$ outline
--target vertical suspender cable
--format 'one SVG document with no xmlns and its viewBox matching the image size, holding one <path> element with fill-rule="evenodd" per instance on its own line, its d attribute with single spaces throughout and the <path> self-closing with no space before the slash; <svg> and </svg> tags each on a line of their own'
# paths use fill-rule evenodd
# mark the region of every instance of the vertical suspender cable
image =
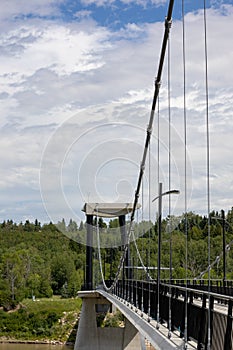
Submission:
<svg viewBox="0 0 233 350">
<path fill-rule="evenodd" d="M 210 350 L 211 346 L 211 314 L 210 291 L 210 272 L 211 267 L 210 254 L 211 254 L 210 247 L 210 211 L 210 150 L 209 127 L 209 104 L 208 81 L 208 68 L 207 41 L 207 31 L 206 8 L 206 0 L 204 0 L 204 38 L 205 60 L 205 87 L 206 109 L 206 137 L 207 159 L 207 165 L 206 163 L 207 171 L 207 200 L 208 222 L 208 295 L 209 302 L 208 309 L 208 340 L 207 349 Z"/>
<path fill-rule="evenodd" d="M 151 252 L 150 249 L 151 231 L 151 227 L 150 223 L 151 219 L 151 148 L 149 144 L 149 146 L 149 184 L 149 190 L 148 199 L 149 203 L 148 207 L 149 211 L 149 225 L 148 250 L 148 266 L 150 269 L 150 256 Z M 148 288 L 149 292 L 148 301 L 148 321 L 150 321 L 151 303 L 151 283 L 149 279 L 148 280 Z"/>
<path fill-rule="evenodd" d="M 170 77 L 171 79 L 170 64 L 171 63 L 170 56 L 171 52 L 170 43 L 170 39 L 168 39 L 168 124 L 169 122 L 168 129 L 168 158 L 169 156 L 168 163 L 168 182 L 169 180 L 168 189 L 170 193 L 171 189 L 171 98 L 170 94 L 171 88 L 171 84 Z M 170 338 L 172 329 L 171 328 L 171 297 L 172 269 L 172 229 L 170 224 L 169 226 L 169 249 L 170 253 L 169 258 L 169 310 L 168 331 L 168 338 Z M 171 221 L 171 194 L 169 193 L 169 206 L 168 210 L 169 214 L 169 221 Z"/>
<path fill-rule="evenodd" d="M 104 281 L 104 277 L 102 261 L 101 250 L 100 240 L 99 223 L 98 210 L 98 206 L 96 206 L 96 213 L 97 211 L 96 220 L 96 228 L 97 244 L 97 251 L 99 263 L 100 268 L 100 272 L 102 280 L 103 281 Z"/>
<path fill-rule="evenodd" d="M 159 97 L 158 95 L 158 99 L 157 116 L 157 184 L 159 190 L 160 176 L 160 104 Z"/>
<path fill-rule="evenodd" d="M 157 229 L 158 241 L 157 256 L 158 254 L 157 263 L 157 315 L 156 317 L 157 321 L 156 328 L 159 329 L 160 317 L 160 269 L 159 264 L 160 266 L 160 256 L 159 258 L 160 250 L 160 238 L 161 234 L 159 231 L 161 227 L 162 226 L 158 223 L 161 219 L 159 214 L 158 212 Z M 160 187 L 160 116 L 159 99 L 159 95 L 158 97 L 158 101 L 157 116 L 158 114 L 157 123 L 157 160 L 158 164 L 157 169 L 157 178 L 158 182 L 157 183 L 159 196 L 161 194 Z"/>
<path fill-rule="evenodd" d="M 187 335 L 187 314 L 188 310 L 187 305 L 188 300 L 187 299 L 187 274 L 188 246 L 188 230 L 187 219 L 188 221 L 187 212 L 187 126 L 186 103 L 186 58 L 185 35 L 185 19 L 184 4 L 184 0 L 182 0 L 182 44 L 183 66 L 183 103 L 184 125 L 184 198 L 184 212 L 185 218 L 184 216 L 185 224 L 185 267 L 186 280 L 185 299 L 185 314 L 184 337 L 184 349 L 188 348 L 187 347 L 187 340 L 188 342 Z"/>
<path fill-rule="evenodd" d="M 144 253 L 144 232 L 145 234 L 144 227 L 144 182 L 142 179 L 142 221 L 143 225 L 142 227 L 143 231 L 142 238 L 142 256 Z M 143 316 L 144 308 L 144 291 L 143 274 L 141 277 L 141 291 L 142 295 L 141 304 L 141 316 Z"/>
<path fill-rule="evenodd" d="M 136 311 L 138 308 L 138 265 L 139 267 L 138 260 L 138 255 L 136 250 L 135 248 L 136 258 L 136 303 L 135 307 L 136 305 Z M 137 239 L 139 236 L 139 225 L 138 210 L 137 213 Z"/>
</svg>

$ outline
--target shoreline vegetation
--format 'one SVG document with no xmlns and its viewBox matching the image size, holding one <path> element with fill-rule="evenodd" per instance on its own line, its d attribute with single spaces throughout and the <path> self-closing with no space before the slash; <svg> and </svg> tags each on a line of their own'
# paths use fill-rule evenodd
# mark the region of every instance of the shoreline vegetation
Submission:
<svg viewBox="0 0 233 350">
<path fill-rule="evenodd" d="M 72 298 L 64 299 L 59 296 L 54 296 L 51 298 L 45 298 L 33 300 L 31 299 L 24 299 L 15 310 L 7 311 L 0 310 L 0 343 L 35 344 L 60 345 L 72 346 L 75 342 L 81 305 L 81 298 Z"/>
<path fill-rule="evenodd" d="M 51 345 L 58 345 L 65 346 L 63 345 L 69 346 L 73 346 L 74 344 L 74 342 L 63 342 L 52 340 L 43 340 L 45 341 L 39 340 L 26 340 L 8 339 L 4 339 L 4 337 L 3 337 L 1 338 L 0 339 L 0 344 L 34 344 Z"/>
<path fill-rule="evenodd" d="M 81 307 L 81 299 L 77 297 L 73 298 L 64 299 L 59 296 L 53 296 L 52 298 L 32 299 L 25 299 L 13 310 L 8 311 L 0 310 L 0 343 L 17 344 L 37 344 L 69 346 L 74 346 L 76 338 Z M 96 319 L 98 327 L 124 327 L 124 317 L 117 309 L 113 312 L 99 312 Z"/>
</svg>

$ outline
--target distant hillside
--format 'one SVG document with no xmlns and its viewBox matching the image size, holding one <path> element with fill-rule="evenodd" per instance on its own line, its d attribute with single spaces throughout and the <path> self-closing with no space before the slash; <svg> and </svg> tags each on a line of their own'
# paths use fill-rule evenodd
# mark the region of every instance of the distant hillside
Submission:
<svg viewBox="0 0 233 350">
<path fill-rule="evenodd" d="M 53 223 L 41 225 L 37 220 L 33 223 L 28 221 L 16 225 L 11 219 L 0 224 L 0 306 L 5 310 L 13 309 L 21 301 L 26 298 L 35 298 L 50 297 L 57 294 L 64 298 L 75 297 L 83 284 L 85 265 L 85 245 L 77 242 L 85 241 L 85 225 L 81 222 L 79 226 L 71 219 L 67 226 L 63 219 L 56 227 Z M 187 269 L 188 278 L 207 277 L 208 259 L 208 233 L 210 233 L 210 243 L 211 261 L 213 265 L 211 269 L 211 278 L 223 279 L 223 223 L 224 227 L 226 246 L 226 275 L 228 279 L 233 279 L 233 253 L 231 248 L 233 241 L 233 208 L 225 214 L 224 221 L 221 212 L 211 212 L 209 218 L 191 212 L 179 217 L 171 216 L 162 220 L 162 233 L 161 266 L 168 269 L 161 269 L 161 279 L 169 278 L 169 262 L 172 254 L 172 277 L 176 279 L 185 278 Z M 145 265 L 157 267 L 158 247 L 157 223 L 147 222 L 135 223 L 134 230 L 139 248 Z M 113 219 L 107 224 L 100 218 L 98 223 L 101 236 L 109 248 L 101 249 L 102 259 L 104 266 L 104 272 L 106 279 L 111 279 L 117 269 L 121 252 L 121 247 L 114 247 L 114 236 L 112 229 L 117 229 L 119 220 Z M 97 249 L 94 249 L 93 264 L 94 286 L 100 283 L 99 261 Z M 131 241 L 130 248 L 131 264 L 139 265 L 135 245 Z M 135 278 L 145 278 L 142 271 L 134 269 Z M 150 272 L 156 280 L 156 269 Z M 67 235 L 62 234 L 58 229 L 66 230 Z M 186 241 L 188 249 L 187 260 L 186 262 Z M 74 237 L 70 240 L 67 236 Z"/>
<path fill-rule="evenodd" d="M 28 221 L 24 224 L 15 224 L 11 221 L 0 223 L 0 304 L 4 309 L 9 310 L 25 298 L 33 298 L 50 297 L 54 294 L 62 295 L 64 297 L 75 297 L 83 282 L 83 273 L 85 261 L 85 247 L 69 239 L 58 230 L 55 225 L 51 224 L 41 226 L 38 222 L 32 223 Z"/>
</svg>

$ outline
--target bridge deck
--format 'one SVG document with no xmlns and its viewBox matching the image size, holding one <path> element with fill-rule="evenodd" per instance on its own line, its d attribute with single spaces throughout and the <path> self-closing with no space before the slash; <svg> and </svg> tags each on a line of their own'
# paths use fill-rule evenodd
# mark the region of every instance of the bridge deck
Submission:
<svg viewBox="0 0 233 350">
<path fill-rule="evenodd" d="M 103 296 L 119 309 L 119 310 L 138 330 L 151 344 L 157 350 L 166 350 L 183 349 L 184 343 L 183 339 L 179 337 L 179 335 L 174 332 L 171 333 L 171 339 L 168 338 L 168 329 L 163 325 L 159 324 L 159 329 L 157 329 L 157 322 L 151 318 L 148 322 L 148 315 L 145 314 L 138 310 L 131 304 L 122 299 L 115 296 L 102 290 L 98 290 L 98 293 Z M 191 350 L 196 349 L 197 344 L 193 342 L 188 342 L 186 349 L 190 349 Z"/>
</svg>

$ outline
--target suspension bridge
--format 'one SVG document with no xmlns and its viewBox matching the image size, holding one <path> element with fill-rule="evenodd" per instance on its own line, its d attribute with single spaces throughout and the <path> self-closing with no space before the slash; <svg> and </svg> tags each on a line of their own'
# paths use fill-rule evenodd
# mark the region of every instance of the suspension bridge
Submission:
<svg viewBox="0 0 233 350">
<path fill-rule="evenodd" d="M 155 114 L 159 93 L 163 68 L 171 27 L 174 1 L 170 1 L 165 22 L 165 26 L 151 110 L 134 198 L 133 203 L 85 203 L 83 210 L 86 215 L 87 236 L 86 241 L 86 267 L 84 289 L 78 294 L 83 300 L 81 316 L 74 350 L 137 349 L 146 349 L 145 338 L 156 350 L 185 349 L 231 350 L 233 346 L 232 316 L 233 294 L 232 284 L 224 279 L 223 283 L 211 280 L 210 272 L 212 267 L 218 260 L 219 256 L 212 262 L 210 255 L 210 229 L 208 229 L 208 264 L 206 268 L 207 281 L 201 278 L 189 280 L 186 275 L 185 280 L 176 280 L 172 278 L 172 259 L 169 268 L 170 276 L 169 280 L 161 280 L 161 273 L 161 245 L 162 197 L 167 196 L 179 195 L 179 189 L 171 189 L 170 172 L 168 176 L 169 189 L 164 192 L 158 174 L 158 194 L 152 201 L 158 201 L 158 257 L 156 267 L 144 262 L 140 249 L 137 245 L 137 238 L 134 231 L 134 221 L 137 211 L 140 207 L 139 199 L 142 189 L 144 173 L 150 146 Z M 101 245 L 98 227 L 94 230 L 93 217 L 119 218 L 120 234 L 120 249 L 121 255 L 116 274 L 111 280 L 105 280 L 101 254 Z M 97 326 L 96 316 L 100 311 L 105 312 L 111 308 L 117 308 L 125 316 L 125 327 L 101 328 Z M 186 243 L 186 260 L 187 252 L 188 227 L 187 222 L 187 195 L 188 191 L 187 170 L 187 129 L 185 107 L 185 93 L 184 95 L 184 170 L 185 174 L 184 195 L 184 215 Z M 206 142 L 207 207 L 210 214 L 210 194 L 209 171 L 210 167 L 209 154 L 208 91 L 208 77 L 206 64 Z M 95 239 L 100 267 L 101 281 L 97 287 L 93 285 L 93 239 Z M 130 242 L 134 243 L 137 256 L 137 261 L 133 263 L 130 257 Z M 206 54 L 206 20 L 204 7 L 205 52 Z M 131 216 L 126 226 L 126 215 Z M 183 58 L 185 59 L 185 48 L 183 44 Z M 184 82 L 185 80 L 185 60 L 184 62 Z M 210 227 L 210 217 L 208 217 L 208 227 Z M 139 274 L 140 269 L 145 274 Z M 171 203 L 169 199 L 169 211 Z M 145 277 L 140 279 L 139 275 Z M 207 53 L 205 57 L 207 63 Z"/>
<path fill-rule="evenodd" d="M 167 280 L 161 280 L 159 270 L 164 269 L 160 265 L 160 258 L 161 248 L 159 244 L 158 263 L 156 267 L 144 265 L 141 256 L 137 259 L 140 265 L 132 265 L 132 260 L 130 256 L 130 245 L 126 243 L 127 233 L 127 227 L 124 216 L 133 210 L 133 205 L 128 203 L 86 203 L 83 209 L 87 218 L 87 238 L 86 263 L 86 272 L 84 290 L 79 292 L 79 296 L 83 299 L 82 311 L 78 331 L 75 350 L 90 349 L 145 349 L 145 339 L 156 349 L 162 349 L 166 350 L 173 349 L 232 349 L 232 314 L 233 290 L 232 281 L 193 279 L 178 280 L 171 278 Z M 116 279 L 104 280 L 98 227 L 93 224 L 94 216 L 101 217 L 119 217 L 121 248 L 124 257 L 123 265 L 119 264 Z M 115 307 L 125 316 L 125 328 L 101 328 L 97 326 L 96 318 L 99 312 L 104 313 Z M 93 239 L 96 235 L 102 280 L 94 289 L 93 280 Z M 150 273 L 154 268 L 157 273 L 156 278 L 151 277 Z M 138 270 L 144 270 L 144 278 L 139 278 Z M 160 207 L 163 195 L 169 194 L 168 192 L 164 192 L 159 195 Z M 136 252 L 140 255 L 135 239 L 133 242 L 137 247 Z M 157 240 L 161 239 L 160 233 Z M 173 189 L 171 193 L 176 193 Z"/>
</svg>

